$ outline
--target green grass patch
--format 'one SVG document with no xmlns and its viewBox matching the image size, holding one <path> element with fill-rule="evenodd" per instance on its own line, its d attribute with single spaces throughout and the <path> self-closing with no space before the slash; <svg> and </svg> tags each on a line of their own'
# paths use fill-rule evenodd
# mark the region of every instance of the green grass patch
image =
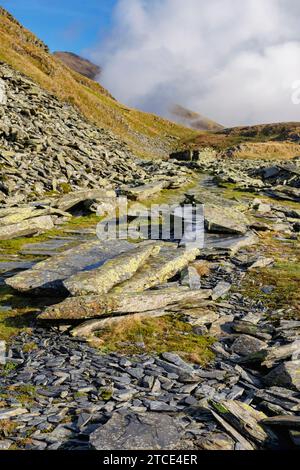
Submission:
<svg viewBox="0 0 300 470">
<path fill-rule="evenodd" d="M 126 354 L 139 354 L 142 352 L 152 353 L 175 352 L 188 360 L 202 365 L 206 365 L 213 360 L 214 356 L 209 347 L 216 341 L 210 337 L 204 337 L 194 334 L 192 326 L 183 321 L 178 316 L 168 316 L 154 319 L 144 320 L 140 320 L 138 316 L 134 319 L 124 319 L 124 322 L 113 328 L 109 328 L 99 334 L 100 346 L 100 350 L 105 353 L 114 352 L 118 352 Z"/>
<path fill-rule="evenodd" d="M 260 247 L 263 255 L 275 259 L 274 265 L 270 267 L 249 272 L 241 284 L 241 293 L 246 296 L 262 301 L 263 304 L 271 309 L 287 309 L 286 317 L 300 319 L 300 242 L 296 240 L 291 240 L 285 243 L 281 240 L 277 239 L 269 234 L 261 235 L 261 243 Z M 273 291 L 269 294 L 265 294 L 260 290 L 265 286 L 273 286 Z"/>
<path fill-rule="evenodd" d="M 40 243 L 46 241 L 52 237 L 61 236 L 63 232 L 62 230 L 52 230 L 44 233 L 43 234 L 30 237 L 23 237 L 7 240 L 0 240 L 0 253 L 5 251 L 5 254 L 16 254 L 22 249 L 24 245 L 31 244 Z"/>
<path fill-rule="evenodd" d="M 95 214 L 91 214 L 86 216 L 73 217 L 67 222 L 58 229 L 51 230 L 39 235 L 26 237 L 22 237 L 8 240 L 0 240 L 0 257 L 2 252 L 6 254 L 16 254 L 26 245 L 45 242 L 55 237 L 61 237 L 69 235 L 65 230 L 70 229 L 87 228 L 92 227 L 98 224 L 103 218 L 98 216 Z"/>
</svg>

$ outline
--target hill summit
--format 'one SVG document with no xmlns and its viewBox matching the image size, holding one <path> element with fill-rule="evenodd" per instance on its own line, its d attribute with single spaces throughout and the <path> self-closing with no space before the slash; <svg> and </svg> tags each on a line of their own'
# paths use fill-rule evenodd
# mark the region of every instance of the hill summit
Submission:
<svg viewBox="0 0 300 470">
<path fill-rule="evenodd" d="M 72 52 L 68 52 L 64 51 L 64 52 L 57 51 L 53 53 L 57 57 L 70 68 L 76 72 L 79 73 L 88 78 L 95 80 L 97 76 L 101 73 L 101 68 L 90 61 Z"/>
</svg>

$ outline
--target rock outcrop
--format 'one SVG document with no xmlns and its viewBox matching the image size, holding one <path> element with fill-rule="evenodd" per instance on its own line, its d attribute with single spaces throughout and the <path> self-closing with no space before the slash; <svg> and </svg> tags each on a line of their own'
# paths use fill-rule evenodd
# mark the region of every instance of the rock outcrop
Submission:
<svg viewBox="0 0 300 470">
<path fill-rule="evenodd" d="M 114 286 L 131 278 L 136 272 L 146 261 L 151 255 L 159 254 L 160 248 L 159 244 L 156 243 L 143 245 L 115 257 L 107 261 L 101 266 L 89 272 L 85 271 L 70 277 L 64 281 L 64 285 L 72 295 L 86 295 L 95 294 L 99 295 L 108 293 Z"/>
</svg>

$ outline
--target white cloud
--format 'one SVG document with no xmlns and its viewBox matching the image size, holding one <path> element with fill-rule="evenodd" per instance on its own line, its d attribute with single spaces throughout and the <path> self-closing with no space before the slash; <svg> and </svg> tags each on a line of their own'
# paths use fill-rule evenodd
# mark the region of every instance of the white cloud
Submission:
<svg viewBox="0 0 300 470">
<path fill-rule="evenodd" d="M 227 125 L 233 125 L 286 120 L 300 120 L 300 107 L 292 102 L 293 83 L 300 78 L 300 34 L 298 23 L 300 4 L 297 0 L 119 0 L 113 19 L 113 27 L 107 38 L 89 55 L 104 67 L 100 82 L 109 89 L 116 98 L 129 105 L 166 116 L 172 104 L 177 103 L 199 112 Z"/>
</svg>

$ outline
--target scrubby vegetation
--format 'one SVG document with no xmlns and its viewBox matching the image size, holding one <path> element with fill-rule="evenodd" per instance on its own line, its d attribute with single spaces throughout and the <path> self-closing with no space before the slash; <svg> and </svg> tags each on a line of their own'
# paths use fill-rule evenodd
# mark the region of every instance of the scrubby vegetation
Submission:
<svg viewBox="0 0 300 470">
<path fill-rule="evenodd" d="M 112 328 L 108 328 L 103 332 L 99 334 L 99 341 L 98 345 L 103 352 L 109 352 L 116 351 L 125 354 L 138 354 L 142 352 L 153 353 L 160 353 L 172 351 L 177 353 L 186 359 L 199 364 L 204 365 L 210 362 L 214 356 L 208 347 L 214 342 L 214 338 L 199 336 L 193 332 L 193 327 L 187 323 L 182 321 L 180 317 L 168 316 L 154 319 L 144 320 L 140 320 L 137 315 L 134 320 L 132 319 L 125 320 Z"/>
</svg>

